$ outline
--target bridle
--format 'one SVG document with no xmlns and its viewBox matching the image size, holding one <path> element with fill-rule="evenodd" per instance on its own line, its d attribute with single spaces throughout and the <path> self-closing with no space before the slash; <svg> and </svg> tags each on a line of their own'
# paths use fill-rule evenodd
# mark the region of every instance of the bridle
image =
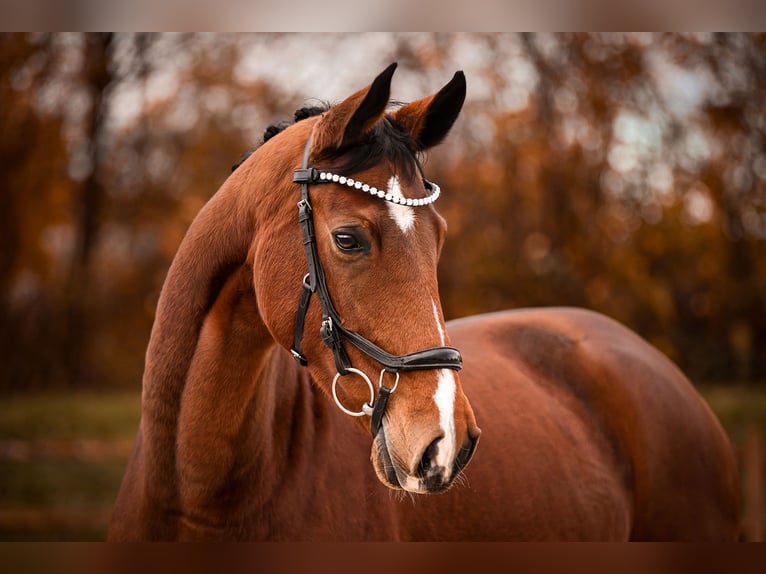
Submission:
<svg viewBox="0 0 766 574">
<path fill-rule="evenodd" d="M 316 292 L 319 298 L 323 316 L 320 329 L 320 335 L 333 354 L 337 372 L 333 380 L 332 389 L 333 397 L 342 411 L 353 416 L 371 416 L 371 431 L 374 438 L 380 429 L 388 400 L 399 384 L 399 371 L 446 369 L 461 370 L 462 358 L 457 348 L 446 346 L 431 347 L 402 355 L 394 355 L 384 350 L 357 332 L 344 327 L 330 296 L 317 248 L 312 209 L 309 196 L 309 185 L 333 182 L 348 186 L 389 202 L 416 207 L 433 203 L 439 195 L 439 187 L 423 178 L 426 188 L 432 192 L 429 197 L 420 199 L 407 199 L 400 196 L 394 196 L 350 178 L 308 167 L 308 162 L 313 132 L 309 136 L 304 150 L 301 168 L 294 171 L 293 182 L 301 184 L 301 198 L 298 204 L 299 217 L 308 268 L 308 272 L 303 279 L 302 292 L 295 320 L 294 341 L 291 352 L 300 365 L 306 366 L 308 362 L 301 348 L 306 316 L 312 294 Z M 361 411 L 352 411 L 343 406 L 338 398 L 336 389 L 338 378 L 354 373 L 366 382 L 370 391 L 370 401 L 364 404 Z M 365 373 L 353 367 L 344 347 L 344 339 L 384 367 L 379 375 L 377 401 L 373 384 Z M 394 384 L 390 387 L 383 385 L 384 375 L 388 372 L 395 376 Z"/>
</svg>

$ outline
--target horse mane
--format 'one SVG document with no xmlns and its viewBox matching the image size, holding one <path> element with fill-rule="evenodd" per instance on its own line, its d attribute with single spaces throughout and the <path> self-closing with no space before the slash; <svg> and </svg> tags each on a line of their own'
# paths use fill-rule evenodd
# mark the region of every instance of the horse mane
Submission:
<svg viewBox="0 0 766 574">
<path fill-rule="evenodd" d="M 384 120 L 377 123 L 364 140 L 347 149 L 336 150 L 333 155 L 321 158 L 332 165 L 333 172 L 348 175 L 368 169 L 387 159 L 405 178 L 412 178 L 416 166 L 420 169 L 421 154 L 409 133 L 400 126 L 391 116 L 387 115 Z M 255 149 L 244 152 L 240 159 L 231 169 L 232 173 L 260 146 L 289 127 L 305 119 L 319 115 L 331 109 L 332 105 L 322 101 L 321 105 L 303 107 L 294 112 L 293 121 L 285 120 L 268 126 L 264 133 L 262 142 Z M 405 102 L 391 100 L 389 104 L 400 108 Z"/>
</svg>

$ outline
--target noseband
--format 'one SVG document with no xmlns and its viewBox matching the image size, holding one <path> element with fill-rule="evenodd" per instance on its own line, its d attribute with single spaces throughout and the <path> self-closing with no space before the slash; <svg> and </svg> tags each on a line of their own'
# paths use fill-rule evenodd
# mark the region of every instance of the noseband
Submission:
<svg viewBox="0 0 766 574">
<path fill-rule="evenodd" d="M 393 203 L 414 206 L 429 205 L 439 196 L 439 187 L 424 179 L 425 187 L 432 192 L 429 197 L 420 199 L 408 199 L 392 195 L 352 179 L 307 167 L 313 132 L 309 137 L 304 150 L 302 168 L 294 171 L 294 182 L 301 184 L 301 200 L 297 203 L 308 268 L 308 272 L 303 281 L 301 298 L 296 316 L 292 354 L 301 365 L 306 366 L 308 362 L 301 349 L 305 319 L 312 294 L 316 292 L 319 298 L 323 316 L 320 331 L 322 339 L 332 351 L 337 371 L 333 383 L 332 391 L 337 404 L 346 413 L 354 416 L 371 415 L 371 431 L 374 438 L 379 431 L 389 396 L 397 388 L 400 371 L 439 369 L 461 370 L 463 358 L 455 347 L 443 346 L 428 348 L 402 355 L 394 355 L 382 349 L 357 332 L 345 328 L 331 299 L 317 248 L 314 228 L 313 213 L 309 197 L 309 185 L 334 182 L 340 183 Z M 359 412 L 348 411 L 337 398 L 336 385 L 339 378 L 352 373 L 362 377 L 370 388 L 370 402 L 366 403 Z M 353 367 L 344 347 L 344 340 L 349 342 L 369 357 L 384 366 L 380 373 L 378 399 L 374 398 L 374 388 L 369 378 L 361 371 Z M 386 372 L 393 374 L 396 380 L 392 387 L 384 386 L 383 381 Z"/>
</svg>

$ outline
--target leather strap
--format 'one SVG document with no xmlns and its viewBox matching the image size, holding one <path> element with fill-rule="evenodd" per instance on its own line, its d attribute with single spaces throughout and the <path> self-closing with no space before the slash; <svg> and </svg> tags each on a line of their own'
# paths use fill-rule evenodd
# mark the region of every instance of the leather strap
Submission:
<svg viewBox="0 0 766 574">
<path fill-rule="evenodd" d="M 308 273 L 304 280 L 294 327 L 294 342 L 291 351 L 295 359 L 303 366 L 307 366 L 308 362 L 302 351 L 302 338 L 305 326 L 305 318 L 310 302 L 312 291 L 311 285 L 305 281 L 309 278 Z"/>
<path fill-rule="evenodd" d="M 371 417 L 371 433 L 373 438 L 377 435 L 382 425 L 383 418 L 388 401 L 388 400 L 392 393 L 392 390 L 385 386 L 381 386 L 376 400 L 374 405 Z"/>
<path fill-rule="evenodd" d="M 328 180 L 320 180 L 318 169 L 308 167 L 308 163 L 312 140 L 312 131 L 304 149 L 302 167 L 294 171 L 293 181 L 301 185 L 301 198 L 298 204 L 298 216 L 308 269 L 304 280 L 295 322 L 292 354 L 301 365 L 305 366 L 309 363 L 302 351 L 302 340 L 305 327 L 305 318 L 309 308 L 312 294 L 317 292 L 323 315 L 320 333 L 324 342 L 332 351 L 338 374 L 347 375 L 352 365 L 342 342 L 347 341 L 391 372 L 448 368 L 455 370 L 462 369 L 462 358 L 457 348 L 445 346 L 428 348 L 402 355 L 394 355 L 382 349 L 358 333 L 345 328 L 329 294 L 322 265 L 318 253 L 308 184 L 324 183 Z M 380 428 L 391 389 L 381 386 L 371 417 L 371 429 L 374 438 Z"/>
</svg>

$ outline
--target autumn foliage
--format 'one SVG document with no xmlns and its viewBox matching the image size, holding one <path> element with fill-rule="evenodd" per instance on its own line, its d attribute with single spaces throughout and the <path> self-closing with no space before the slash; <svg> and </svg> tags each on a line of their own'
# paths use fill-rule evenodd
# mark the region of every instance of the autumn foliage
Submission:
<svg viewBox="0 0 766 574">
<path fill-rule="evenodd" d="M 631 326 L 669 356 L 697 381 L 766 380 L 766 36 L 750 34 L 680 35 L 510 35 L 506 34 L 286 35 L 5 35 L 0 36 L 0 347 L 1 389 L 139 386 L 154 308 L 167 268 L 188 225 L 243 152 L 257 146 L 267 125 L 286 119 L 310 97 L 331 99 L 333 82 L 344 83 L 337 95 L 362 86 L 393 60 L 401 65 L 393 91 L 418 97 L 443 84 L 457 68 L 466 70 L 469 98 L 448 142 L 425 158 L 426 173 L 444 190 L 438 206 L 450 227 L 439 270 L 443 306 L 448 317 L 526 306 L 575 305 L 597 309 Z M 277 72 L 293 53 L 316 54 L 293 66 L 293 84 Z M 337 54 L 346 45 L 347 62 Z"/>
</svg>

